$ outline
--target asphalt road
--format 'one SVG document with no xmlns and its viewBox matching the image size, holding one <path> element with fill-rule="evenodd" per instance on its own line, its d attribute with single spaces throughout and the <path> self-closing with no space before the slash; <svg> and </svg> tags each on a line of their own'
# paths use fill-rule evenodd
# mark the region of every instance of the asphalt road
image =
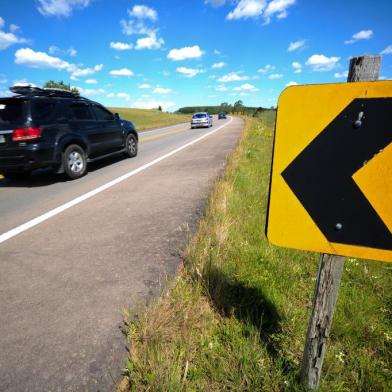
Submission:
<svg viewBox="0 0 392 392">
<path fill-rule="evenodd" d="M 46 171 L 37 172 L 29 180 L 14 182 L 0 179 L 0 391 L 108 391 L 113 389 L 127 355 L 125 339 L 121 332 L 123 308 L 135 309 L 159 293 L 167 278 L 175 274 L 180 261 L 179 252 L 190 230 L 194 228 L 203 209 L 210 185 L 224 167 L 227 155 L 237 143 L 243 124 L 239 118 L 215 121 L 214 128 L 190 130 L 188 124 L 140 133 L 139 156 L 133 159 L 112 158 L 90 165 L 88 175 L 76 181 L 67 181 Z"/>
</svg>

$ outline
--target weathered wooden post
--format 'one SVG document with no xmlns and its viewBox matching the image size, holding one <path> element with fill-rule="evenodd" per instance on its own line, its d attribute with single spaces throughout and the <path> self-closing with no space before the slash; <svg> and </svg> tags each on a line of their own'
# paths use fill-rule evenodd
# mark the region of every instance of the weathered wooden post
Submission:
<svg viewBox="0 0 392 392">
<path fill-rule="evenodd" d="M 304 386 L 312 390 L 316 390 L 319 385 L 324 357 L 326 349 L 326 345 L 329 335 L 344 266 L 344 257 L 334 255 L 322 254 L 320 258 L 319 268 L 314 295 L 312 312 L 308 327 L 306 338 L 301 371 L 301 381 Z M 351 58 L 350 62 L 347 82 L 368 81 L 373 81 L 378 80 L 381 61 L 381 56 L 363 56 Z"/>
</svg>

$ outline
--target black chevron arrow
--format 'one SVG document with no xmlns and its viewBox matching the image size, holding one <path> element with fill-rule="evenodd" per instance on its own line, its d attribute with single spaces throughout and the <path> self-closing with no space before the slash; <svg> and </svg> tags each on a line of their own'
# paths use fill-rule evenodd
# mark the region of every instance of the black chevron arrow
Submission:
<svg viewBox="0 0 392 392">
<path fill-rule="evenodd" d="M 370 98 L 368 99 L 354 99 L 288 166 L 282 173 L 284 179 L 321 231 L 330 242 L 368 247 L 387 250 L 392 250 L 392 234 L 380 217 L 356 184 L 352 177 L 361 167 L 392 142 L 392 98 Z M 384 178 L 385 183 L 392 181 L 392 178 Z M 392 199 L 392 195 L 385 194 L 386 198 Z"/>
</svg>

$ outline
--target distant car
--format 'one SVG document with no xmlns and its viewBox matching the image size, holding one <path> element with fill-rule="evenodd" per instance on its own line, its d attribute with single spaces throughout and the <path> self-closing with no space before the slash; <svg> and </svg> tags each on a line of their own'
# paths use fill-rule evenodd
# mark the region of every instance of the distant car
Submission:
<svg viewBox="0 0 392 392">
<path fill-rule="evenodd" d="M 226 119 L 227 117 L 225 112 L 220 112 L 218 115 L 218 119 Z"/>
<path fill-rule="evenodd" d="M 45 89 L 29 86 L 18 87 L 14 86 L 10 90 L 17 95 L 5 98 L 0 98 L 0 173 L 9 179 L 28 175 L 34 169 L 45 167 L 51 167 L 56 173 L 65 173 L 70 179 L 76 179 L 83 176 L 87 171 L 87 163 L 115 154 L 123 153 L 128 157 L 136 157 L 138 149 L 138 135 L 134 126 L 131 122 L 120 119 L 119 114 L 114 114 L 98 103 L 63 90 Z"/>
<path fill-rule="evenodd" d="M 213 123 L 213 120 L 211 114 L 210 116 L 208 112 L 197 112 L 199 113 L 195 113 L 192 117 L 191 124 L 191 128 L 208 127 L 212 127 Z"/>
</svg>

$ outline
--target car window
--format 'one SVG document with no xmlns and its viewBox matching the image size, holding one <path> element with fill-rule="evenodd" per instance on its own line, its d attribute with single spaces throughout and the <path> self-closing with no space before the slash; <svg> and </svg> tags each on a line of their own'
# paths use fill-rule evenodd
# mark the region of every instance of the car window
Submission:
<svg viewBox="0 0 392 392">
<path fill-rule="evenodd" d="M 92 120 L 94 119 L 88 105 L 84 104 L 79 104 L 75 103 L 77 104 L 72 104 L 70 107 L 71 114 L 71 118 L 74 120 Z"/>
<path fill-rule="evenodd" d="M 104 121 L 113 121 L 114 119 L 114 115 L 110 112 L 102 107 L 97 105 L 92 105 L 93 112 L 94 112 L 97 119 L 97 120 Z"/>
<path fill-rule="evenodd" d="M 199 114 L 195 114 L 194 113 L 193 118 L 205 118 L 206 116 L 206 114 L 198 113 Z"/>
<path fill-rule="evenodd" d="M 24 112 L 25 101 L 12 99 L 0 99 L 0 123 L 7 124 L 7 125 L 17 123 L 23 122 Z"/>
<path fill-rule="evenodd" d="M 56 107 L 56 102 L 43 101 L 43 102 L 35 101 L 37 102 L 34 102 L 32 114 L 34 120 L 42 122 L 45 122 L 51 119 Z"/>
</svg>

